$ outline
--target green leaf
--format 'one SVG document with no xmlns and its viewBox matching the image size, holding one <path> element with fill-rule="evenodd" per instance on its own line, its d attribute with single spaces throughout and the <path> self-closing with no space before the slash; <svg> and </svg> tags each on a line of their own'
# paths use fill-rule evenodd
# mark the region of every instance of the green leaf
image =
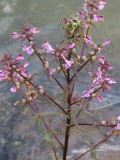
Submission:
<svg viewBox="0 0 120 160">
<path fill-rule="evenodd" d="M 86 142 L 88 145 L 90 149 L 90 153 L 93 160 L 97 160 L 96 157 L 96 151 L 93 146 L 90 142 L 86 141 Z"/>
<path fill-rule="evenodd" d="M 37 130 L 42 130 L 42 126 L 40 122 L 40 118 L 41 117 L 37 116 L 35 118 L 35 126 Z"/>
<path fill-rule="evenodd" d="M 92 148 L 91 147 L 90 154 L 91 152 L 91 157 L 95 160 L 96 160 L 96 150 Z"/>
</svg>

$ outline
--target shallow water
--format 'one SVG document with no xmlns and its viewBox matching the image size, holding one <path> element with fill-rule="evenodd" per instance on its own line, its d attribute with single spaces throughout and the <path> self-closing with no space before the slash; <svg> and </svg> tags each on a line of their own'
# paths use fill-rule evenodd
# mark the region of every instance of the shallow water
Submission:
<svg viewBox="0 0 120 160">
<path fill-rule="evenodd" d="M 61 24 L 60 19 L 63 17 L 74 17 L 77 11 L 80 11 L 80 0 L 45 0 L 0 0 L 0 56 L 7 52 L 10 52 L 14 54 L 21 52 L 19 41 L 15 42 L 11 37 L 12 32 L 19 31 L 20 26 L 25 23 L 33 24 L 35 26 L 41 28 L 41 32 L 39 36 L 40 43 L 44 40 L 49 39 L 50 42 L 54 44 L 59 41 L 59 38 L 62 37 L 62 30 L 60 30 Z M 16 110 L 12 108 L 12 104 L 16 99 L 15 95 L 11 96 L 9 90 L 5 88 L 5 84 L 1 81 L 0 90 L 0 99 L 1 99 L 0 103 L 1 107 L 0 112 L 0 132 L 0 152 L 1 160 L 10 160 L 17 159 L 16 157 L 18 156 L 18 160 L 23 159 L 30 153 L 31 157 L 34 157 L 36 151 L 36 157 L 39 157 L 39 149 L 38 152 L 34 148 L 26 149 L 24 154 L 21 146 L 24 145 L 24 149 L 35 141 L 38 146 L 36 148 L 42 147 L 42 141 L 39 137 L 35 131 L 32 131 L 34 127 L 27 126 L 31 124 L 31 119 L 25 117 L 26 113 Z M 95 41 L 100 42 L 104 41 L 107 37 L 111 39 L 111 44 L 105 50 L 105 55 L 109 58 L 112 63 L 114 67 L 112 74 L 117 78 L 118 84 L 113 86 L 113 90 L 108 93 L 104 96 L 104 100 L 102 104 L 99 104 L 99 107 L 97 109 L 96 104 L 93 104 L 92 110 L 96 110 L 102 109 L 108 113 L 107 117 L 112 116 L 108 111 L 113 110 L 113 117 L 120 114 L 120 108 L 119 110 L 120 102 L 120 52 L 120 20 L 120 10 L 119 12 L 120 0 L 112 1 L 114 0 L 109 0 L 105 8 L 101 14 L 104 14 L 105 18 L 105 22 L 97 24 L 97 28 L 93 33 L 93 29 L 90 34 L 93 36 Z M 41 157 L 45 158 L 48 151 L 44 152 L 46 153 L 41 153 Z M 19 126 L 19 124 L 24 116 L 24 121 Z M 114 141 L 114 144 L 118 144 L 116 142 L 120 142 L 117 138 L 117 141 Z M 37 143 L 38 139 L 40 140 L 41 144 Z M 14 151 L 14 147 L 19 148 Z M 32 136 L 29 136 L 29 130 Z M 32 138 L 36 135 L 36 139 Z M 22 152 L 20 156 L 19 150 Z M 34 124 L 33 120 L 32 122 L 33 126 Z M 18 124 L 19 128 L 16 128 Z M 18 152 L 17 156 L 15 152 Z M 22 115 L 20 118 L 20 113 Z M 107 150 L 107 148 L 103 150 Z M 43 158 L 39 159 L 43 160 Z M 116 149 L 117 152 L 117 146 Z"/>
</svg>

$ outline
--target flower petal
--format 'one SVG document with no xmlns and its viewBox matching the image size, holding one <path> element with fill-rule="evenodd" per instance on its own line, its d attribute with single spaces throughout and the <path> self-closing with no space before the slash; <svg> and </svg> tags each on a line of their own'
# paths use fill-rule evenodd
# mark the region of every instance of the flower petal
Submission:
<svg viewBox="0 0 120 160">
<path fill-rule="evenodd" d="M 24 56 L 22 55 L 24 54 L 19 54 L 16 58 L 16 60 L 25 60 Z"/>
<path fill-rule="evenodd" d="M 117 129 L 120 129 L 120 124 L 117 124 Z"/>
<path fill-rule="evenodd" d="M 120 120 L 120 116 L 118 116 L 117 119 Z"/>
<path fill-rule="evenodd" d="M 12 92 L 16 92 L 17 90 L 16 86 L 12 86 L 14 87 L 11 87 L 10 91 Z"/>
</svg>

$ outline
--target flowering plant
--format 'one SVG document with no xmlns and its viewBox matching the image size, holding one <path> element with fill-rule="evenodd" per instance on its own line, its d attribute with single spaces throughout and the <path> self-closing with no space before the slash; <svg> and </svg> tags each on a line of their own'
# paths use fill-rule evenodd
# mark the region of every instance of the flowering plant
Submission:
<svg viewBox="0 0 120 160">
<path fill-rule="evenodd" d="M 10 89 L 11 92 L 17 92 L 21 95 L 21 99 L 20 99 L 13 104 L 16 106 L 22 104 L 23 106 L 28 105 L 34 112 L 36 116 L 43 124 L 49 136 L 49 140 L 51 147 L 53 151 L 53 155 L 52 159 L 57 160 L 59 159 L 59 148 L 62 148 L 63 160 L 67 160 L 68 149 L 73 127 L 77 130 L 81 130 L 80 126 L 93 126 L 99 129 L 101 127 L 108 127 L 112 129 L 108 132 L 104 131 L 104 138 L 96 144 L 91 144 L 89 150 L 79 156 L 72 158 L 75 160 L 79 159 L 89 152 L 93 151 L 99 146 L 105 142 L 113 135 L 119 134 L 120 124 L 116 124 L 115 121 L 101 121 L 100 119 L 98 123 L 80 123 L 80 119 L 85 110 L 87 110 L 90 108 L 89 104 L 94 98 L 100 102 L 102 101 L 102 93 L 110 89 L 110 85 L 117 81 L 109 75 L 109 70 L 112 69 L 112 66 L 106 59 L 103 55 L 103 51 L 104 47 L 110 43 L 110 39 L 106 39 L 102 44 L 96 44 L 89 35 L 89 31 L 91 27 L 95 27 L 95 23 L 99 21 L 104 21 L 104 17 L 99 15 L 98 11 L 103 9 L 105 4 L 106 4 L 106 0 L 85 0 L 85 4 L 82 4 L 83 8 L 83 12 L 78 12 L 76 18 L 62 18 L 61 20 L 65 25 L 63 29 L 65 33 L 64 39 L 58 44 L 53 47 L 48 41 L 44 41 L 40 46 L 37 46 L 35 42 L 35 36 L 33 36 L 41 31 L 39 29 L 30 25 L 25 25 L 21 27 L 21 33 L 14 32 L 12 35 L 13 39 L 19 38 L 22 42 L 27 42 L 27 44 L 21 46 L 23 52 L 25 52 L 28 54 L 28 58 L 22 54 L 20 54 L 14 58 L 9 54 L 5 54 L 0 60 L 2 64 L 2 68 L 0 71 L 0 80 L 6 80 L 11 83 L 12 83 L 12 87 Z M 50 93 L 49 89 L 43 84 L 43 85 L 35 81 L 36 75 L 28 71 L 27 68 L 30 64 L 31 57 L 37 57 L 40 64 L 41 63 L 46 75 L 47 80 L 51 83 L 56 83 L 56 86 L 60 88 L 57 90 L 58 94 L 56 97 Z M 51 110 L 56 112 L 58 117 L 62 116 L 64 124 L 63 128 L 57 134 L 57 130 L 54 126 L 54 121 L 50 123 L 49 121 L 50 115 L 44 116 L 46 115 L 42 113 L 42 109 L 39 105 L 38 100 L 42 98 L 44 97 L 51 101 L 56 108 L 51 108 Z M 81 74 L 83 73 L 83 70 L 86 71 L 84 79 L 81 78 Z M 61 132 L 63 134 L 64 140 L 59 140 Z M 117 119 L 120 120 L 120 117 Z"/>
</svg>

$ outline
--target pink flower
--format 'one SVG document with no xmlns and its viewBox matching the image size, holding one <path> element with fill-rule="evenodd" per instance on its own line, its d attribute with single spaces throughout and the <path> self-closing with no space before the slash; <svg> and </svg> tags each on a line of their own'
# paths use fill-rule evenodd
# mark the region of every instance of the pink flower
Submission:
<svg viewBox="0 0 120 160">
<path fill-rule="evenodd" d="M 12 92 L 16 92 L 17 90 L 16 86 L 12 86 L 14 87 L 11 87 L 10 91 Z"/>
<path fill-rule="evenodd" d="M 100 67 L 99 67 L 97 72 L 96 75 L 97 77 L 101 78 L 102 76 L 102 72 Z"/>
<path fill-rule="evenodd" d="M 99 63 L 99 67 L 102 68 L 100 69 L 106 71 L 113 68 L 113 66 L 109 64 L 105 58 L 101 55 L 97 57 Z"/>
<path fill-rule="evenodd" d="M 54 74 L 56 72 L 56 68 L 50 68 L 49 71 L 50 76 Z"/>
<path fill-rule="evenodd" d="M 16 60 L 25 60 L 24 56 L 22 55 L 24 54 L 19 54 L 16 58 Z"/>
<path fill-rule="evenodd" d="M 120 123 L 117 124 L 117 129 L 120 129 Z M 118 116 L 117 119 L 120 120 L 120 116 Z"/>
<path fill-rule="evenodd" d="M 25 62 L 23 66 L 20 67 L 21 73 L 23 76 L 27 77 L 28 73 L 28 70 L 27 72 L 26 67 L 30 64 L 26 62 Z M 30 73 L 29 72 L 29 74 L 30 74 Z"/>
<path fill-rule="evenodd" d="M 117 129 L 120 129 L 120 123 L 118 124 L 117 125 Z"/>
<path fill-rule="evenodd" d="M 104 7 L 104 5 L 100 4 L 97 6 L 99 10 L 102 10 Z"/>
<path fill-rule="evenodd" d="M 86 9 L 87 5 L 86 2 L 84 5 L 82 2 L 83 8 L 83 10 L 87 13 L 88 13 L 87 8 Z"/>
<path fill-rule="evenodd" d="M 61 21 L 65 23 L 72 21 L 71 20 L 67 18 L 62 18 Z"/>
<path fill-rule="evenodd" d="M 65 48 L 68 49 L 73 49 L 75 47 L 75 43 L 72 43 L 68 44 L 69 45 Z"/>
<path fill-rule="evenodd" d="M 101 10 L 103 9 L 105 4 L 106 4 L 106 0 L 102 0 L 98 2 L 97 7 L 100 11 Z"/>
<path fill-rule="evenodd" d="M 117 119 L 120 120 L 120 116 L 118 116 Z"/>
<path fill-rule="evenodd" d="M 32 51 L 32 46 L 28 46 L 28 47 L 24 45 L 21 46 L 23 51 L 26 51 L 30 56 L 33 52 Z"/>
<path fill-rule="evenodd" d="M 88 98 L 89 97 L 91 96 L 91 93 L 93 93 L 93 89 L 87 89 L 87 90 L 82 93 L 84 93 L 84 97 Z"/>
<path fill-rule="evenodd" d="M 65 65 L 66 69 L 70 68 L 74 62 L 71 60 L 67 60 L 63 54 L 61 54 L 61 56 L 65 62 Z"/>
<path fill-rule="evenodd" d="M 15 39 L 20 37 L 20 36 L 17 32 L 13 32 L 12 35 L 13 38 Z"/>
<path fill-rule="evenodd" d="M 101 64 L 105 64 L 105 58 L 102 56 L 100 56 L 97 58 L 98 60 Z"/>
<path fill-rule="evenodd" d="M 49 53 L 54 53 L 55 51 L 49 43 L 48 41 L 44 41 L 42 45 L 42 48 L 45 48 L 48 54 Z"/>
<path fill-rule="evenodd" d="M 86 43 L 88 43 L 95 47 L 96 46 L 94 42 L 92 40 L 90 36 L 87 36 L 86 39 Z"/>
<path fill-rule="evenodd" d="M 96 14 L 94 14 L 94 18 L 93 19 L 95 22 L 100 21 L 104 21 L 104 17 L 102 16 L 100 16 Z"/>
<path fill-rule="evenodd" d="M 24 68 L 25 68 L 30 64 L 26 62 L 25 62 L 24 64 Z"/>
<path fill-rule="evenodd" d="M 102 0 L 98 2 L 99 4 L 104 5 L 106 4 L 106 0 Z"/>
<path fill-rule="evenodd" d="M 110 84 L 114 84 L 118 82 L 113 78 L 111 78 L 108 76 L 104 78 L 104 81 L 106 81 Z"/>
<path fill-rule="evenodd" d="M 0 70 L 0 81 L 4 80 L 5 78 L 6 80 L 6 75 L 4 70 Z"/>
<path fill-rule="evenodd" d="M 110 43 L 110 39 L 106 39 L 102 45 L 102 47 L 103 47 L 109 44 Z"/>
<path fill-rule="evenodd" d="M 27 35 L 28 35 L 32 34 L 30 35 L 37 33 L 41 32 L 39 31 L 41 30 L 37 28 L 32 26 L 33 25 L 24 25 L 22 29 L 24 30 Z"/>
<path fill-rule="evenodd" d="M 39 29 L 35 27 L 35 28 L 32 29 L 32 32 L 33 34 L 41 32 L 40 31 L 40 29 Z"/>
<path fill-rule="evenodd" d="M 73 62 L 71 60 L 67 60 L 66 58 L 65 63 L 66 61 L 65 65 L 66 69 L 70 68 L 72 66 Z"/>
<path fill-rule="evenodd" d="M 102 102 L 102 99 L 101 94 L 96 94 L 95 99 L 96 97 L 98 101 L 101 102 Z"/>
<path fill-rule="evenodd" d="M 78 12 L 77 15 L 78 15 L 82 18 L 85 19 L 86 17 L 84 13 L 82 12 Z"/>
</svg>

